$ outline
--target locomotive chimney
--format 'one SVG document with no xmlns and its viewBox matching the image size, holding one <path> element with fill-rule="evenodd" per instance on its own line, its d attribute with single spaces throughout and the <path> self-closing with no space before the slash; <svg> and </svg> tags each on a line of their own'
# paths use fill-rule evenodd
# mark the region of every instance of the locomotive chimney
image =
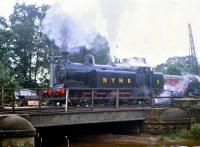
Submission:
<svg viewBox="0 0 200 147">
<path fill-rule="evenodd" d="M 62 61 L 66 61 L 64 62 L 69 61 L 69 52 L 67 51 L 69 48 L 67 44 L 65 42 L 67 41 L 63 41 L 61 48 L 62 52 L 61 50 L 61 57 Z"/>
<path fill-rule="evenodd" d="M 63 52 L 61 53 L 62 59 L 63 60 L 68 60 L 69 56 L 68 57 L 69 53 L 70 52 Z"/>
</svg>

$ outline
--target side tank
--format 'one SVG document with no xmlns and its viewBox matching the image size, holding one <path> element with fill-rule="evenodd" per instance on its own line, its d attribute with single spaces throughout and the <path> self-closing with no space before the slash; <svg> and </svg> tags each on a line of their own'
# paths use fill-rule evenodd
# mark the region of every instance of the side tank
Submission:
<svg viewBox="0 0 200 147">
<path fill-rule="evenodd" d="M 59 84 L 64 83 L 65 85 L 65 87 L 91 87 L 91 82 L 89 81 L 90 79 L 91 73 L 89 72 L 96 70 L 103 70 L 101 71 L 108 70 L 114 70 L 115 68 L 115 67 L 107 65 L 96 65 L 95 62 L 94 56 L 90 54 L 89 54 L 85 56 L 85 58 L 83 64 L 81 63 L 76 63 L 70 62 L 67 58 L 66 60 L 66 56 L 62 56 L 62 59 L 60 63 L 56 65 L 56 84 Z"/>
</svg>

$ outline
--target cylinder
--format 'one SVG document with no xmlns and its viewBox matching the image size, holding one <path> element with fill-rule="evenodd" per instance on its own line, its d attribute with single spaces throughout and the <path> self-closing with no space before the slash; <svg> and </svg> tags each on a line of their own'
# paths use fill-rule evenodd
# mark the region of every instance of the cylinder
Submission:
<svg viewBox="0 0 200 147">
<path fill-rule="evenodd" d="M 26 147 L 35 147 L 35 144 L 34 137 L 36 133 L 36 131 L 31 123 L 26 119 L 17 115 L 12 114 L 10 115 L 0 115 L 0 146 L 3 147 L 17 147 L 21 146 Z"/>
</svg>

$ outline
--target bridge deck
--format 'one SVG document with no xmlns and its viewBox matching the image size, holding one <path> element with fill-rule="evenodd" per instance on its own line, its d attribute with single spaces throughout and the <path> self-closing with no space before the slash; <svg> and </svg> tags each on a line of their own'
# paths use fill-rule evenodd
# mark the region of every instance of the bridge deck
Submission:
<svg viewBox="0 0 200 147">
<path fill-rule="evenodd" d="M 42 108 L 40 112 L 35 108 L 30 109 L 24 108 L 15 108 L 15 114 L 22 115 L 23 115 L 28 118 L 35 128 L 36 127 L 44 127 L 55 126 L 76 125 L 84 124 L 101 123 L 113 122 L 132 121 L 143 120 L 146 118 L 147 112 L 146 114 L 147 108 L 142 108 L 136 107 L 138 108 L 117 108 L 119 109 L 113 108 L 93 108 L 92 110 L 89 108 L 69 109 L 66 113 L 64 108 L 53 108 L 49 109 L 45 108 Z M 11 109 L 9 108 L 5 108 L 4 111 L 1 111 L 2 114 L 6 114 L 11 113 Z"/>
</svg>

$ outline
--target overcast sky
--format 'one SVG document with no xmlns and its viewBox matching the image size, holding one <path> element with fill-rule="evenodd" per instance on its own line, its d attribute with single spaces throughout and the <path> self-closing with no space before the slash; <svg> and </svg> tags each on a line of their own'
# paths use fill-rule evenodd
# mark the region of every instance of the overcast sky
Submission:
<svg viewBox="0 0 200 147">
<path fill-rule="evenodd" d="M 100 17 L 103 19 L 98 19 L 98 26 L 102 33 L 107 37 L 114 42 L 112 48 L 112 54 L 113 54 L 120 58 L 137 56 L 138 57 L 145 57 L 150 65 L 153 66 L 157 64 L 165 62 L 169 57 L 180 56 L 185 56 L 189 54 L 189 46 L 188 23 L 191 23 L 193 32 L 194 41 L 196 49 L 196 53 L 198 58 L 200 57 L 200 0 L 111 0 L 112 2 L 108 2 L 109 0 L 101 0 L 100 4 L 105 3 L 105 11 L 110 10 Z M 14 3 L 15 5 L 15 0 L 0 0 L 0 16 L 4 16 L 6 17 L 12 12 Z M 100 13 L 98 12 L 99 8 L 99 3 L 93 3 L 83 0 L 72 0 L 77 1 L 77 5 L 73 7 L 93 7 L 94 13 L 99 16 L 102 12 Z M 52 4 L 55 3 L 55 0 L 26 0 L 27 3 L 35 3 L 39 4 L 44 3 Z M 108 15 L 109 13 L 113 19 L 112 23 L 105 23 L 106 20 L 110 19 Z M 74 10 L 71 5 L 66 5 L 65 8 Z M 56 0 L 60 2 L 66 3 L 66 0 Z M 113 29 L 113 32 L 108 32 Z M 112 35 L 115 35 L 114 39 Z"/>
</svg>

